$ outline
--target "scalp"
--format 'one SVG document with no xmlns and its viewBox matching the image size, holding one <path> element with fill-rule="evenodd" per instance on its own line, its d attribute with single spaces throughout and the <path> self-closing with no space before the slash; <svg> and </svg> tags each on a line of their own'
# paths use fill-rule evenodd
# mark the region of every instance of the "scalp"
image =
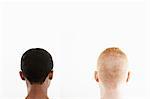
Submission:
<svg viewBox="0 0 150 99">
<path fill-rule="evenodd" d="M 124 52 L 122 52 L 119 48 L 111 47 L 113 48 L 108 48 L 102 52 L 98 59 L 97 64 L 97 68 L 102 81 L 104 83 L 108 85 L 108 84 L 110 85 L 111 84 L 115 86 L 118 83 L 122 81 L 124 77 L 127 70 L 127 57 Z"/>
</svg>

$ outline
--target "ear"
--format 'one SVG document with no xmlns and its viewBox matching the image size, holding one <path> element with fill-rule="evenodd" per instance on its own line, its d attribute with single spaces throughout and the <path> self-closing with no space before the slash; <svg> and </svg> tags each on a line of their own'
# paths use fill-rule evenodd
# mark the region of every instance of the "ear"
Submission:
<svg viewBox="0 0 150 99">
<path fill-rule="evenodd" d="M 129 82 L 131 74 L 130 70 L 129 72 L 128 70 L 127 80 L 126 78 L 126 83 Z"/>
<path fill-rule="evenodd" d="M 94 77 L 97 83 L 98 82 L 99 84 L 98 72 L 96 71 L 95 70 Z"/>
<path fill-rule="evenodd" d="M 50 71 L 49 75 L 49 79 L 52 80 L 53 76 L 53 71 Z"/>
<path fill-rule="evenodd" d="M 19 72 L 19 73 L 22 80 L 26 80 L 25 79 L 24 75 L 22 71 Z"/>
</svg>

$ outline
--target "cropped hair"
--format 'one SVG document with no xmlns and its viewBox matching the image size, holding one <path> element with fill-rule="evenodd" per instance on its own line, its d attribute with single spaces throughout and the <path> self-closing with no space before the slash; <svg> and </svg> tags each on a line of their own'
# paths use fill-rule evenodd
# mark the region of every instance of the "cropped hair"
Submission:
<svg viewBox="0 0 150 99">
<path fill-rule="evenodd" d="M 49 52 L 41 48 L 33 48 L 28 50 L 22 55 L 21 60 L 21 69 L 24 75 L 31 84 L 37 83 L 35 84 L 42 84 L 45 80 L 48 75 L 53 69 L 53 61 L 52 57 Z"/>
</svg>

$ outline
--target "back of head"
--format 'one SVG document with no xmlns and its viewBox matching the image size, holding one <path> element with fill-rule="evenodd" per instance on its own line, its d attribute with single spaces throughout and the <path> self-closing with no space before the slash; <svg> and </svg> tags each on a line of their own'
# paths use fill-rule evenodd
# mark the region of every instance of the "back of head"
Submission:
<svg viewBox="0 0 150 99">
<path fill-rule="evenodd" d="M 37 83 L 35 84 L 42 84 L 45 80 L 49 73 L 50 72 L 52 71 L 53 67 L 53 61 L 51 56 L 50 53 L 49 54 L 46 50 L 39 48 L 32 48 L 34 49 L 30 49 L 26 51 L 23 55 L 21 59 L 21 69 L 24 75 L 31 84 Z"/>
<path fill-rule="evenodd" d="M 97 62 L 97 66 L 98 74 L 101 80 L 101 81 L 105 87 L 115 87 L 119 84 L 120 84 L 126 80 L 126 76 L 127 72 L 128 64 L 127 58 L 124 52 L 122 52 L 119 48 L 113 47 L 112 48 L 108 48 L 103 51 L 99 57 Z"/>
</svg>

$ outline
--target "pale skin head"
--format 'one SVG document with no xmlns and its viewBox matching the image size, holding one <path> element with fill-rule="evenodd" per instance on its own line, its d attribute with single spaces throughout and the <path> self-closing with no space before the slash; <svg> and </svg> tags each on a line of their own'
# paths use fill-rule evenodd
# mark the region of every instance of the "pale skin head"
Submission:
<svg viewBox="0 0 150 99">
<path fill-rule="evenodd" d="M 122 85 L 126 84 L 129 80 L 130 76 L 130 73 L 128 69 L 128 61 L 127 57 L 124 52 L 122 52 L 119 48 L 111 47 L 113 48 L 108 48 L 103 51 L 98 58 L 97 63 L 97 70 L 95 72 L 95 79 L 99 84 L 101 86 L 104 88 L 109 89 L 107 88 L 112 89 L 113 89 L 117 88 Z"/>
</svg>

